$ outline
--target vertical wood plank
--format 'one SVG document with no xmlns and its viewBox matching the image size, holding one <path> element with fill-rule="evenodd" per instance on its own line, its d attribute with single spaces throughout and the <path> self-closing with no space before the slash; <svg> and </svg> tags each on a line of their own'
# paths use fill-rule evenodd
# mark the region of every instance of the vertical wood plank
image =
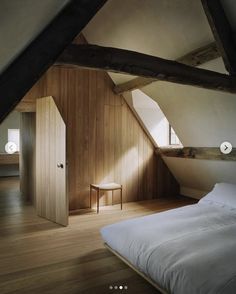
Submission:
<svg viewBox="0 0 236 294">
<path fill-rule="evenodd" d="M 95 161 L 96 177 L 96 182 L 99 183 L 104 182 L 104 76 L 102 72 L 97 72 L 97 83 L 96 81 L 97 86 L 96 91 L 97 89 L 96 101 L 95 106 L 97 111 L 96 112 L 96 157 Z M 103 195 L 100 195 L 101 199 L 101 205 L 105 204 L 104 203 Z"/>
<path fill-rule="evenodd" d="M 96 99 L 97 76 L 97 72 L 95 71 L 89 71 L 89 160 L 88 164 L 89 168 L 89 176 L 90 184 L 91 184 L 96 182 L 96 170 L 95 166 L 96 158 L 96 118 L 97 114 L 96 113 L 97 108 L 95 107 Z M 92 208 L 95 202 L 95 197 L 92 197 Z"/>
</svg>

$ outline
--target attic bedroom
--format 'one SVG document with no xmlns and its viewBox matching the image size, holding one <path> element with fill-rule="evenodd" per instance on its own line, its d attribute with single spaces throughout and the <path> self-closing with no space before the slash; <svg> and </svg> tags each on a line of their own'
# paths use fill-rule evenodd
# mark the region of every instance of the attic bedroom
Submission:
<svg viewBox="0 0 236 294">
<path fill-rule="evenodd" d="M 109 293 L 228 294 L 236 294 L 236 163 L 236 99 L 236 50 L 235 29 L 236 3 L 232 0 L 149 0 L 145 1 L 131 0 L 44 0 L 0 0 L 0 94 L 0 293 L 43 293 L 47 294 L 92 293 Z"/>
</svg>

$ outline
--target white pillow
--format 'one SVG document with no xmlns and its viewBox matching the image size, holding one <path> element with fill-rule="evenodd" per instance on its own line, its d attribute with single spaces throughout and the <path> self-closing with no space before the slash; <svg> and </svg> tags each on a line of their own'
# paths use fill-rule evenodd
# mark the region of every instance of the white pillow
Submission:
<svg viewBox="0 0 236 294">
<path fill-rule="evenodd" d="M 236 185 L 227 183 L 218 183 L 214 186 L 213 190 L 200 200 L 199 203 L 209 203 L 209 202 L 218 204 L 225 205 L 235 208 L 236 208 Z"/>
</svg>

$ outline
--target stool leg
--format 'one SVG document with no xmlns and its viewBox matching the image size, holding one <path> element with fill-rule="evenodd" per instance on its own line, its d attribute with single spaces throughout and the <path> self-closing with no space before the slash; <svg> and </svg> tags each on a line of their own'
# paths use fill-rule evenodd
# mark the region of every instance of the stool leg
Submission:
<svg viewBox="0 0 236 294">
<path fill-rule="evenodd" d="M 99 213 L 99 201 L 100 191 L 98 188 L 97 193 L 97 213 Z"/>
<path fill-rule="evenodd" d="M 113 201 L 114 191 L 112 189 L 112 204 L 113 206 Z"/>
<path fill-rule="evenodd" d="M 92 196 L 92 187 L 90 185 L 90 210 L 92 207 L 92 198 L 91 200 Z"/>
<path fill-rule="evenodd" d="M 120 191 L 121 204 L 121 211 L 122 209 L 122 187 Z"/>
</svg>

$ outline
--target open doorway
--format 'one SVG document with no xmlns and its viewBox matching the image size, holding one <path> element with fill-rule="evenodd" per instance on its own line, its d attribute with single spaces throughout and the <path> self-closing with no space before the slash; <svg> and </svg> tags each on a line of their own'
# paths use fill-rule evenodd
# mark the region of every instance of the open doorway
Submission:
<svg viewBox="0 0 236 294">
<path fill-rule="evenodd" d="M 34 196 L 34 187 L 35 145 L 35 112 L 25 112 L 23 109 L 16 107 L 16 109 L 10 113 L 0 125 L 0 177 L 2 192 L 5 188 L 6 195 L 4 199 L 5 203 L 9 198 L 10 205 L 16 204 L 15 210 L 19 203 L 25 202 L 34 204 L 35 201 Z M 12 188 L 14 192 L 12 195 Z M 12 201 L 13 197 L 15 201 Z"/>
<path fill-rule="evenodd" d="M 19 164 L 20 142 L 20 115 L 17 111 L 12 111 L 0 125 L 0 177 L 19 177 Z"/>
<path fill-rule="evenodd" d="M 16 198 L 22 203 L 28 203 L 36 208 L 36 214 L 49 220 L 65 226 L 68 224 L 68 211 L 69 213 L 66 185 L 66 129 L 65 124 L 55 103 L 53 97 L 38 98 L 34 108 L 22 107 L 22 102 L 5 120 L 0 127 L 0 178 L 2 187 L 7 186 L 6 192 L 8 193 L 10 186 L 14 186 Z"/>
<path fill-rule="evenodd" d="M 3 199 L 2 193 L 0 193 L 1 197 L 1 203 L 5 203 L 5 209 L 9 209 L 12 205 L 17 203 L 16 207 L 22 200 L 20 194 L 19 180 L 20 172 L 19 162 L 20 152 L 20 113 L 16 111 L 12 111 L 0 125 L 0 189 L 1 191 L 7 188 L 9 193 L 6 194 Z M 12 197 L 13 192 L 18 192 L 17 197 Z"/>
</svg>

